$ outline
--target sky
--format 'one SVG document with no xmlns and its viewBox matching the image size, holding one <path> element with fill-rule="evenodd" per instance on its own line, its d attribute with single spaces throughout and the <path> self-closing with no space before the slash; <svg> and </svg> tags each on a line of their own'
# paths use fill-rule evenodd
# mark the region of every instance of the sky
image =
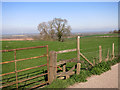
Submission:
<svg viewBox="0 0 120 90">
<path fill-rule="evenodd" d="M 47 22 L 54 19 L 54 18 L 58 18 L 67 19 L 68 23 L 72 28 L 72 32 L 95 32 L 110 31 L 116 29 L 118 29 L 118 2 L 2 2 L 2 34 L 14 34 L 33 33 L 39 33 L 38 29 L 37 28 L 38 24 L 39 24 L 43 22 Z"/>
</svg>

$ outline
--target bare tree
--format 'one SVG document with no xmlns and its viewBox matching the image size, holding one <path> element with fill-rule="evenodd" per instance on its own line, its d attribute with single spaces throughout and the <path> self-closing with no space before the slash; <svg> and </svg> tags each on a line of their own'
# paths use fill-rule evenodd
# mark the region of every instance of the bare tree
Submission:
<svg viewBox="0 0 120 90">
<path fill-rule="evenodd" d="M 47 23 L 44 22 L 39 24 L 38 26 L 38 30 L 40 31 L 41 36 L 45 36 L 43 37 L 47 36 L 48 38 L 48 36 L 53 39 L 57 38 L 59 42 L 60 41 L 63 41 L 65 36 L 66 36 L 70 35 L 71 31 L 70 33 L 71 29 L 71 28 L 68 24 L 67 26 L 67 21 L 68 20 L 59 18 L 55 18 L 51 21 L 50 21 Z"/>
<path fill-rule="evenodd" d="M 55 39 L 56 38 L 56 34 L 55 30 L 53 26 L 53 22 L 51 21 L 49 21 L 48 24 L 49 30 L 49 34 L 52 39 Z"/>
<path fill-rule="evenodd" d="M 118 31 L 116 30 L 114 30 L 113 33 L 118 33 Z"/>
<path fill-rule="evenodd" d="M 40 35 L 41 39 L 48 39 L 49 38 L 49 34 L 48 27 L 49 29 L 48 24 L 49 23 L 43 22 L 39 24 L 38 27 L 39 32 L 40 30 Z"/>
<path fill-rule="evenodd" d="M 53 27 L 56 31 L 56 34 L 58 38 L 58 41 L 63 41 L 64 36 L 66 36 L 70 34 L 71 27 L 67 25 L 67 21 L 68 20 L 59 18 L 54 18 L 53 21 L 52 25 L 53 23 Z"/>
</svg>

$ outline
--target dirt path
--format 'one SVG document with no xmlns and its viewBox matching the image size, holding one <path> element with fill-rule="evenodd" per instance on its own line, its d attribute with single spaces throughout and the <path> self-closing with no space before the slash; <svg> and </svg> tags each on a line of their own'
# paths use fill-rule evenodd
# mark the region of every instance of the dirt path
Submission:
<svg viewBox="0 0 120 90">
<path fill-rule="evenodd" d="M 118 64 L 117 64 L 113 66 L 112 66 L 111 70 L 108 71 L 100 75 L 95 76 L 97 75 L 92 76 L 86 80 L 88 80 L 89 81 L 82 83 L 77 83 L 72 86 L 68 87 L 69 88 L 118 88 Z"/>
</svg>

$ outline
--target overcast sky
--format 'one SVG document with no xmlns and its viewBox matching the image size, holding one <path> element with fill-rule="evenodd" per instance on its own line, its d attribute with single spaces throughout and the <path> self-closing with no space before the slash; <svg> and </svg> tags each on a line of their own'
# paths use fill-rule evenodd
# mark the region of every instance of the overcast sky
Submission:
<svg viewBox="0 0 120 90">
<path fill-rule="evenodd" d="M 118 28 L 118 3 L 116 2 L 3 2 L 2 5 L 2 33 L 4 34 L 31 33 L 39 33 L 39 31 L 37 29 L 38 24 L 42 22 L 46 22 L 51 20 L 54 18 L 59 18 L 66 19 L 68 20 L 68 24 L 72 27 L 72 32 L 89 32 L 106 31 L 110 31 Z"/>
</svg>

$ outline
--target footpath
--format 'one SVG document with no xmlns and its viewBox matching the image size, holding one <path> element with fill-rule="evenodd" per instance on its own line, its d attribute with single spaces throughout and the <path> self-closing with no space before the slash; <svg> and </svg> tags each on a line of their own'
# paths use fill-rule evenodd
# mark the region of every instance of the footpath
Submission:
<svg viewBox="0 0 120 90">
<path fill-rule="evenodd" d="M 120 62 L 119 65 L 117 64 L 111 67 L 111 70 L 108 71 L 103 73 L 104 74 L 98 75 L 94 75 L 88 78 L 87 77 L 87 82 L 79 83 L 77 83 L 72 86 L 68 87 L 69 88 L 118 88 L 118 75 L 120 77 L 118 74 L 118 65 L 120 68 Z"/>
</svg>

